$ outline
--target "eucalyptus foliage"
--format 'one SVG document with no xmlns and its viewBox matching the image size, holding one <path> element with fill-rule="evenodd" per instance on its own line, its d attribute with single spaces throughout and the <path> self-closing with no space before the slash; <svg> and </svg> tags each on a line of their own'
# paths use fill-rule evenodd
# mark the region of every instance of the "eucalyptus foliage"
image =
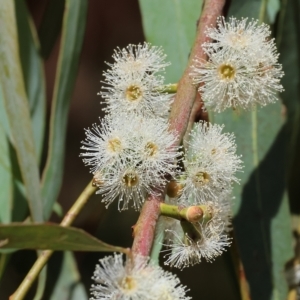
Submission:
<svg viewBox="0 0 300 300">
<path fill-rule="evenodd" d="M 201 121 L 191 132 L 192 142 L 183 133 L 164 122 L 171 109 L 171 126 L 177 123 L 172 113 L 173 89 L 179 87 L 193 48 L 197 28 L 204 5 L 224 1 L 212 0 L 138 0 L 146 43 L 115 50 L 113 57 L 115 64 L 108 63 L 108 71 L 99 70 L 99 77 L 103 73 L 105 87 L 99 93 L 108 104 L 105 112 L 110 115 L 86 130 L 86 139 L 82 145 L 84 162 L 91 167 L 92 181 L 80 195 L 68 213 L 62 213 L 58 198 L 63 183 L 68 117 L 72 95 L 76 83 L 88 16 L 89 0 L 49 0 L 39 29 L 34 22 L 25 0 L 0 0 L 0 292 L 0 297 L 17 292 L 11 299 L 25 299 L 27 291 L 32 299 L 65 299 L 80 300 L 89 299 L 91 284 L 92 295 L 98 299 L 108 291 L 99 283 L 106 275 L 110 291 L 115 292 L 115 284 L 131 289 L 134 281 L 118 282 L 119 274 L 113 267 L 119 266 L 126 279 L 136 276 L 144 287 L 159 297 L 164 293 L 177 299 L 187 299 L 193 293 L 193 299 L 204 299 L 203 291 L 211 278 L 218 275 L 202 274 L 197 290 L 188 292 L 189 277 L 197 282 L 198 269 L 186 270 L 177 276 L 184 279 L 184 286 L 179 285 L 179 278 L 158 266 L 164 258 L 165 247 L 171 247 L 167 262 L 181 268 L 198 263 L 204 258 L 211 262 L 228 248 L 228 252 L 215 262 L 223 269 L 204 267 L 204 272 L 218 272 L 228 275 L 234 291 L 226 297 L 233 299 L 271 300 L 300 299 L 299 259 L 300 232 L 299 177 L 300 122 L 299 91 L 299 53 L 300 30 L 297 13 L 300 8 L 299 0 L 226 0 L 222 22 L 231 22 L 230 17 L 259 25 L 263 23 L 269 25 L 279 53 L 283 71 L 275 63 L 273 69 L 277 82 L 270 80 L 275 92 L 265 97 L 254 89 L 263 82 L 263 74 L 255 81 L 249 78 L 248 91 L 256 95 L 256 103 L 276 102 L 262 107 L 250 104 L 248 97 L 246 105 L 226 99 L 220 104 L 219 98 L 224 94 L 223 90 L 214 98 L 217 79 L 209 82 L 213 88 L 209 90 L 206 77 L 212 78 L 212 66 L 203 68 L 203 60 L 194 63 L 191 75 L 205 103 L 209 101 L 208 111 L 199 110 L 194 120 Z M 112 201 L 119 195 L 119 210 L 131 208 L 131 199 L 138 211 L 148 203 L 147 197 L 161 197 L 162 190 L 168 194 L 151 227 L 155 237 L 146 254 L 142 252 L 140 244 L 148 238 L 139 236 L 147 216 L 142 208 L 139 221 L 130 220 L 135 237 L 132 249 L 122 247 L 110 237 L 110 231 L 99 234 L 103 241 L 81 229 L 70 226 L 97 188 L 109 211 L 116 208 Z M 212 179 L 221 184 L 217 190 L 213 184 L 198 197 L 191 177 L 196 164 L 204 164 L 209 155 L 201 147 L 206 142 L 214 152 L 216 143 L 225 141 L 229 145 L 219 160 L 224 159 L 223 181 L 219 179 L 217 166 L 214 177 L 201 172 L 201 183 Z M 23 282 L 26 292 L 18 291 L 19 281 L 6 288 L 4 284 L 10 274 L 11 260 L 19 249 L 23 260 L 36 261 L 26 278 L 32 278 L 32 282 Z M 124 265 L 122 255 L 101 259 L 93 277 L 96 282 L 93 286 L 91 277 L 75 259 L 73 251 L 98 252 L 120 252 L 127 255 L 128 263 Z M 60 37 L 53 93 L 47 119 L 47 83 L 44 69 L 46 61 Z M 220 244 L 213 254 L 202 248 L 190 236 L 211 237 L 212 231 L 205 231 L 209 226 L 214 226 L 214 232 L 222 236 Z M 146 69 L 129 76 L 122 68 L 129 56 L 148 59 Z M 111 134 L 117 134 L 111 147 L 119 147 L 121 139 L 127 143 L 120 155 L 112 155 L 101 148 Z M 123 114 L 122 107 L 123 86 L 128 83 L 131 88 L 125 96 L 131 101 L 125 109 L 138 111 L 142 116 Z M 131 107 L 142 92 L 157 102 L 136 109 Z M 150 157 L 158 149 L 146 142 L 152 137 L 163 148 L 162 155 L 156 162 Z M 213 217 L 219 209 L 232 217 L 233 232 L 229 223 L 220 225 L 221 216 Z M 110 228 L 123 225 L 115 220 L 124 218 L 119 214 L 106 213 Z M 222 57 L 210 53 L 217 43 L 213 42 L 204 46 L 213 65 Z M 180 191 L 179 202 L 174 203 L 168 189 L 171 183 Z M 182 248 L 183 244 L 201 251 L 191 259 Z M 190 219 L 189 207 L 201 212 L 201 222 Z M 233 197 L 232 216 L 221 202 Z M 124 299 L 155 299 L 145 293 L 131 298 L 125 293 Z M 96 213 L 89 203 L 84 213 L 87 219 Z M 222 199 L 216 207 L 203 201 L 209 199 Z M 61 224 L 51 222 L 55 214 L 63 217 Z M 263 48 L 257 48 L 254 58 L 262 57 Z M 197 135 L 203 138 L 202 142 L 191 144 Z M 153 126 L 149 120 L 154 121 L 154 112 L 160 119 Z M 208 293 L 223 297 L 222 290 Z M 65 251 L 55 256 L 48 262 L 54 251 Z M 223 127 L 214 124 L 223 124 L 227 135 L 220 135 Z M 179 242 L 170 246 L 169 241 L 175 237 Z M 191 112 L 183 103 L 181 110 Z M 136 183 L 138 188 L 132 194 L 132 186 Z M 154 265 L 149 269 L 149 255 Z M 119 122 L 120 115 L 128 120 Z M 162 284 L 157 280 L 149 275 L 162 279 Z M 215 38 L 212 28 L 209 37 Z M 236 89 L 234 97 L 242 92 Z M 74 136 L 79 147 L 80 139 Z M 54 268 L 55 278 L 50 277 Z M 172 227 L 175 219 L 178 227 Z M 106 37 L 101 36 L 103 45 Z M 187 124 L 189 131 L 193 125 Z M 163 141 L 159 140 L 162 131 Z M 112 16 L 113 22 L 119 22 Z"/>
</svg>

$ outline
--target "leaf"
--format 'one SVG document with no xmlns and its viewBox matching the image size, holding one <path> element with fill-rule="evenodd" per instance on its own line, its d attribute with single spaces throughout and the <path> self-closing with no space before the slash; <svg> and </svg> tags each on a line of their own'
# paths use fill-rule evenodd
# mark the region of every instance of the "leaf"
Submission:
<svg viewBox="0 0 300 300">
<path fill-rule="evenodd" d="M 275 21 L 277 15 L 280 9 L 280 0 L 268 0 L 267 7 L 267 13 L 269 22 L 273 24 Z"/>
<path fill-rule="evenodd" d="M 15 5 L 19 44 L 19 50 L 23 73 L 25 87 L 28 99 L 32 121 L 32 126 L 36 152 L 39 160 L 40 160 L 43 148 L 45 125 L 45 115 L 46 111 L 45 106 L 46 102 L 45 85 L 45 79 L 42 62 L 39 52 L 40 52 L 37 36 L 33 22 L 31 19 L 24 0 L 15 0 Z"/>
<path fill-rule="evenodd" d="M 156 225 L 154 241 L 152 247 L 150 255 L 151 262 L 157 265 L 159 265 L 159 255 L 163 245 L 163 243 L 165 232 L 165 223 L 162 219 L 162 217 L 160 217 Z"/>
<path fill-rule="evenodd" d="M 80 275 L 77 269 L 76 262 L 72 253 L 67 251 L 64 254 L 62 269 L 56 283 L 54 290 L 51 295 L 50 300 L 64 299 L 77 300 L 83 300 L 88 299 L 85 289 L 83 285 L 80 281 Z"/>
<path fill-rule="evenodd" d="M 42 56 L 46 59 L 48 58 L 57 39 L 61 30 L 63 17 L 65 2 L 64 0 L 52 0 L 48 2 L 42 21 L 38 31 L 38 34 L 41 45 L 41 52 Z"/>
<path fill-rule="evenodd" d="M 3 1 L 0 2 L 0 82 L 4 99 L 5 107 L 8 118 L 12 138 L 17 155 L 29 205 L 32 219 L 36 222 L 43 220 L 42 211 L 42 204 L 40 192 L 39 172 L 37 162 L 37 158 L 34 147 L 34 143 L 27 96 L 26 95 L 23 79 L 19 54 L 14 5 L 13 0 Z"/>
<path fill-rule="evenodd" d="M 0 161 L 0 223 L 7 223 L 11 222 L 12 217 L 13 195 L 13 181 L 10 158 L 8 137 L 6 136 L 5 131 L 0 123 L 0 154 L 1 152 Z M 1 93 L 0 96 L 1 98 Z"/>
<path fill-rule="evenodd" d="M 56 251 L 105 251 L 110 252 L 114 251 L 121 252 L 125 252 L 124 248 L 112 246 L 101 241 L 82 230 L 72 227 L 63 227 L 56 224 L 46 223 L 48 224 L 33 224 L 25 225 L 21 223 L 14 223 L 10 225 L 0 225 L 0 248 L 5 249 L 35 249 L 44 250 L 48 249 Z"/>
<path fill-rule="evenodd" d="M 288 142 L 288 134 L 287 127 L 283 120 L 281 103 L 279 101 L 262 108 L 256 108 L 249 112 L 235 112 L 228 110 L 220 114 L 215 114 L 212 119 L 216 123 L 225 124 L 226 132 L 235 132 L 238 152 L 242 156 L 245 166 L 242 174 L 240 174 L 241 184 L 234 187 L 235 207 L 234 227 L 241 256 L 250 288 L 252 300 L 267 299 L 285 299 L 288 291 L 287 283 L 284 277 L 284 264 L 293 256 L 292 243 L 292 238 L 290 226 L 290 217 L 285 189 L 286 159 L 286 146 Z M 246 1 L 242 3 L 238 1 L 232 1 L 228 16 L 263 18 L 266 14 L 266 1 Z"/>
<path fill-rule="evenodd" d="M 45 219 L 49 218 L 54 204 L 57 198 L 62 182 L 64 162 L 64 158 L 66 131 L 68 113 L 70 101 L 77 74 L 79 60 L 84 34 L 88 1 L 84 0 L 66 0 L 65 14 L 64 15 L 62 37 L 55 83 L 51 112 L 49 146 L 47 160 L 45 169 L 42 178 L 42 194 L 44 201 L 44 213 Z"/>
<path fill-rule="evenodd" d="M 244 166 L 243 173 L 239 175 L 242 184 L 234 186 L 235 210 L 234 226 L 238 244 L 251 292 L 251 299 L 277 299 L 271 296 L 276 289 L 287 291 L 287 285 L 285 280 L 281 280 L 280 285 L 276 285 L 274 281 L 277 276 L 275 270 L 283 270 L 284 266 L 281 262 L 292 258 L 292 238 L 289 226 L 290 216 L 287 209 L 288 201 L 284 196 L 285 190 L 285 149 L 287 142 L 287 134 L 286 127 L 282 127 L 280 111 L 281 106 L 279 102 L 271 104 L 263 108 L 259 108 L 249 112 L 236 113 L 229 110 L 214 116 L 214 122 L 225 125 L 226 132 L 235 132 L 238 154 L 243 156 Z M 278 224 L 280 220 L 284 221 L 281 225 L 281 235 L 279 238 L 277 230 L 273 230 L 273 224 Z M 282 248 L 282 240 L 287 241 Z M 275 254 L 281 248 L 280 255 Z"/>
<path fill-rule="evenodd" d="M 139 0 L 140 7 L 142 15 L 142 19 L 144 31 L 147 41 L 155 45 L 162 47 L 167 55 L 167 61 L 171 61 L 171 66 L 167 68 L 166 81 L 169 83 L 177 82 L 180 78 L 187 64 L 188 58 L 196 33 L 196 24 L 202 8 L 203 1 L 195 0 L 186 1 L 178 0 L 166 0 L 162 1 L 158 0 Z"/>
<path fill-rule="evenodd" d="M 267 4 L 269 0 L 246 0 L 242 1 L 238 0 L 232 0 L 230 4 L 229 10 L 227 16 L 229 17 L 233 16 L 239 19 L 243 17 L 247 17 L 249 19 L 253 18 L 255 19 L 264 20 L 266 14 Z"/>
<path fill-rule="evenodd" d="M 300 148 L 300 88 L 300 59 L 299 55 L 300 51 L 300 45 L 299 41 L 300 37 L 300 25 L 298 19 L 298 13 L 300 6 L 299 0 L 288 0 L 290 1 L 285 1 L 279 19 L 277 44 L 278 44 L 280 55 L 279 59 L 282 64 L 285 75 L 282 80 L 282 83 L 285 89 L 282 95 L 283 102 L 287 109 L 288 125 L 288 130 L 291 137 L 288 149 L 288 184 L 291 209 L 292 213 L 300 214 L 299 198 L 300 188 L 299 184 L 300 168 L 299 150 Z"/>
</svg>

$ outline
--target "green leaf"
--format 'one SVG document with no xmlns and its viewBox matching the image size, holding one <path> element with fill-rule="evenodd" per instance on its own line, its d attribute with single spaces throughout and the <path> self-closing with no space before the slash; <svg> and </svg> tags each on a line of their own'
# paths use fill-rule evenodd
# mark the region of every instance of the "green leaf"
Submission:
<svg viewBox="0 0 300 300">
<path fill-rule="evenodd" d="M 258 19 L 262 22 L 265 18 L 266 14 L 267 4 L 269 0 L 246 0 L 242 1 L 238 0 L 232 0 L 230 4 L 229 10 L 227 16 L 229 17 L 233 16 L 239 19 L 243 17 L 248 17 L 248 19 L 255 18 L 253 19 Z"/>
<path fill-rule="evenodd" d="M 68 114 L 70 101 L 77 74 L 79 59 L 84 35 L 88 1 L 84 0 L 67 0 L 64 15 L 61 45 L 55 82 L 54 93 L 52 103 L 50 125 L 49 150 L 45 169 L 43 173 L 42 188 L 42 193 L 44 201 L 44 217 L 48 219 L 58 195 L 62 182 L 64 163 L 64 159 L 66 132 Z"/>
<path fill-rule="evenodd" d="M 52 0 L 48 2 L 42 21 L 38 31 L 38 34 L 41 45 L 41 53 L 44 58 L 48 58 L 57 39 L 61 30 L 63 17 L 65 2 L 64 0 Z"/>
<path fill-rule="evenodd" d="M 284 265 L 292 256 L 292 239 L 290 227 L 290 215 L 287 209 L 288 201 L 284 196 L 285 190 L 285 149 L 287 142 L 287 134 L 286 127 L 282 127 L 281 105 L 278 101 L 276 104 L 271 104 L 263 108 L 254 109 L 253 111 L 236 113 L 228 110 L 220 114 L 214 116 L 214 122 L 225 125 L 226 132 L 235 132 L 238 154 L 242 155 L 245 167 L 240 175 L 241 184 L 234 187 L 235 205 L 235 210 L 234 226 L 241 257 L 245 268 L 246 276 L 250 286 L 252 300 L 261 299 L 276 299 L 274 292 L 280 290 L 282 299 L 287 291 L 286 280 L 276 281 L 277 275 L 276 270 L 281 269 L 283 274 Z M 280 225 L 282 229 L 280 233 L 273 228 Z M 283 250 L 278 254 L 279 249 Z M 284 247 L 282 244 L 285 239 Z"/>
<path fill-rule="evenodd" d="M 267 14 L 269 22 L 273 24 L 275 21 L 277 15 L 280 9 L 280 0 L 268 0 L 267 7 Z"/>
<path fill-rule="evenodd" d="M 80 275 L 77 269 L 76 260 L 75 262 L 74 255 L 70 252 L 65 252 L 64 255 L 62 269 L 56 283 L 54 290 L 51 295 L 50 300 L 64 299 L 77 300 L 83 300 L 88 299 L 85 289 L 83 285 L 80 281 Z"/>
<path fill-rule="evenodd" d="M 1 1 L 0 2 L 0 82 L 4 99 L 6 113 L 7 113 L 12 138 L 17 155 L 29 205 L 32 219 L 37 222 L 43 220 L 38 166 L 37 162 L 37 158 L 34 147 L 34 142 L 29 107 L 24 84 L 20 60 L 19 53 L 14 4 L 13 0 Z"/>
<path fill-rule="evenodd" d="M 10 163 L 9 141 L 5 133 L 5 130 L 0 123 L 0 154 L 1 152 L 0 161 L 0 223 L 7 223 L 11 222 L 12 215 L 13 197 L 13 179 L 11 161 Z M 1 98 L 1 93 L 0 96 Z"/>
<path fill-rule="evenodd" d="M 10 254 L 6 254 L 0 253 L 0 282 L 1 280 L 3 275 L 6 267 L 9 261 L 11 256 Z"/>
<path fill-rule="evenodd" d="M 56 224 L 46 223 L 48 224 L 33 224 L 25 225 L 21 223 L 16 223 L 9 225 L 0 225 L 0 248 L 5 249 L 35 249 L 44 250 L 48 249 L 58 251 L 105 251 L 110 252 L 114 251 L 121 252 L 125 252 L 124 248 L 112 246 L 101 241 L 87 233 L 83 230 L 72 227 L 63 227 Z"/>
<path fill-rule="evenodd" d="M 167 61 L 171 61 L 171 66 L 167 68 L 166 81 L 167 83 L 177 82 L 180 78 L 187 64 L 188 58 L 196 33 L 196 23 L 202 9 L 203 0 L 192 0 L 188 1 L 176 0 L 166 0 L 162 1 L 158 0 L 139 0 L 141 10 L 144 33 L 148 42 L 158 46 L 162 46 L 167 56 Z"/>
<path fill-rule="evenodd" d="M 19 48 L 25 86 L 29 103 L 30 110 L 32 121 L 32 126 L 36 152 L 39 160 L 40 160 L 43 148 L 45 125 L 45 112 L 46 114 L 45 106 L 46 102 L 45 85 L 45 81 L 43 68 L 37 36 L 33 22 L 31 19 L 24 0 L 15 0 L 15 5 L 19 44 L 20 50 Z"/>
<path fill-rule="evenodd" d="M 287 283 L 283 276 L 285 263 L 293 256 L 292 239 L 290 224 L 290 216 L 288 208 L 288 200 L 285 195 L 286 153 L 286 146 L 288 142 L 288 134 L 287 127 L 283 120 L 281 103 L 279 101 L 262 108 L 257 108 L 247 112 L 235 112 L 228 110 L 220 114 L 215 114 L 211 120 L 217 123 L 224 123 L 226 131 L 235 133 L 238 150 L 238 154 L 242 155 L 245 167 L 242 174 L 240 174 L 241 184 L 234 187 L 235 202 L 235 211 L 234 226 L 241 256 L 250 288 L 252 300 L 267 299 L 286 299 L 288 290 Z M 237 17 L 251 17 L 263 19 L 266 15 L 266 1 L 246 1 L 242 3 L 234 0 L 230 9 L 229 16 L 233 15 Z"/>
<path fill-rule="evenodd" d="M 162 217 L 160 217 L 156 225 L 154 241 L 152 247 L 150 255 L 151 262 L 152 262 L 157 265 L 159 265 L 159 255 L 163 245 L 163 243 L 165 232 L 165 223 L 163 219 L 162 221 Z"/>
<path fill-rule="evenodd" d="M 300 67 L 300 59 L 299 55 L 300 51 L 300 25 L 298 19 L 298 14 L 300 3 L 298 0 L 288 0 L 290 1 L 285 1 L 280 14 L 278 28 L 277 42 L 279 49 L 280 55 L 279 59 L 282 64 L 285 75 L 282 80 L 282 83 L 285 89 L 282 95 L 283 102 L 287 108 L 288 124 L 288 128 L 291 138 L 288 149 L 288 163 L 289 167 L 288 184 L 291 209 L 293 213 L 300 214 L 299 200 L 300 188 L 299 184 L 300 170 L 300 161 L 299 157 L 300 145 Z"/>
</svg>

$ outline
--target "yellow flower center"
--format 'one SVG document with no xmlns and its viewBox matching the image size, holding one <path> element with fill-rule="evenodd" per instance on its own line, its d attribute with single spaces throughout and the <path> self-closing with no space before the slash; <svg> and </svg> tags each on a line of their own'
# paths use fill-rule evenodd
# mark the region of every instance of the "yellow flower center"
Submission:
<svg viewBox="0 0 300 300">
<path fill-rule="evenodd" d="M 123 289 L 127 291 L 127 292 L 131 292 L 131 291 L 135 290 L 137 285 L 135 279 L 130 276 L 126 276 L 122 281 L 121 285 Z"/>
<path fill-rule="evenodd" d="M 126 95 L 126 99 L 131 102 L 135 101 L 139 101 L 140 100 L 142 96 L 142 92 L 140 88 L 141 87 L 139 87 L 135 85 L 132 85 L 127 88 L 125 93 Z"/>
<path fill-rule="evenodd" d="M 209 182 L 210 178 L 209 174 L 205 172 L 199 172 L 197 173 L 196 173 L 194 177 L 194 181 L 196 184 L 203 185 L 207 184 Z"/>
<path fill-rule="evenodd" d="M 137 174 L 133 171 L 129 171 L 125 173 L 122 179 L 123 179 L 123 183 L 128 187 L 130 188 L 137 185 L 138 183 L 138 178 Z"/>
<path fill-rule="evenodd" d="M 122 146 L 121 142 L 119 138 L 113 138 L 109 140 L 108 141 L 108 150 L 112 152 L 120 152 L 122 150 Z"/>
<path fill-rule="evenodd" d="M 157 145 L 152 142 L 148 142 L 145 146 L 145 151 L 148 156 L 154 156 L 157 152 L 158 148 Z"/>
<path fill-rule="evenodd" d="M 235 68 L 232 65 L 228 64 L 221 64 L 223 65 L 219 66 L 219 74 L 221 78 L 221 79 L 229 81 L 233 79 L 234 79 L 236 72 Z"/>
</svg>

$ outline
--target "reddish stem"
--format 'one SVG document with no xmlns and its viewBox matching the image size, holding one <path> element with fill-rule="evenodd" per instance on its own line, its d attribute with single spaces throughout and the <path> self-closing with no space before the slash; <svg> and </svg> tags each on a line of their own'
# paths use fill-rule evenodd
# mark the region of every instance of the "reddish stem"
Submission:
<svg viewBox="0 0 300 300">
<path fill-rule="evenodd" d="M 210 39 L 206 37 L 204 32 L 207 26 L 216 26 L 216 21 L 218 16 L 222 15 L 222 11 L 226 0 L 207 0 L 204 5 L 202 14 L 199 22 L 198 22 L 196 38 L 188 61 L 188 64 L 181 79 L 178 84 L 177 92 L 170 114 L 170 129 L 176 131 L 179 137 L 177 143 L 180 143 L 184 135 L 188 125 L 190 115 L 196 98 L 197 86 L 192 82 L 192 78 L 190 77 L 191 69 L 195 59 L 202 59 L 206 60 L 207 56 L 202 49 L 202 44 Z"/>
<path fill-rule="evenodd" d="M 149 196 L 145 202 L 142 209 L 137 223 L 134 227 L 133 232 L 134 240 L 132 248 L 132 252 L 135 254 L 139 254 L 145 256 L 149 256 L 152 246 L 157 220 L 159 216 L 160 210 L 160 202 L 163 200 L 157 196 Z"/>
<path fill-rule="evenodd" d="M 191 69 L 194 59 L 205 59 L 207 58 L 201 46 L 207 39 L 204 33 L 207 26 L 215 26 L 217 17 L 221 15 L 226 0 L 206 0 L 205 2 L 200 20 L 197 25 L 197 32 L 196 37 L 189 59 L 187 67 L 178 85 L 177 93 L 171 110 L 169 122 L 170 124 L 170 130 L 175 130 L 178 134 L 178 139 L 176 143 L 179 146 L 187 128 L 191 112 L 195 99 L 197 86 L 194 85 L 190 76 Z M 145 256 L 149 256 L 152 247 L 155 231 L 155 227 L 160 213 L 159 204 L 163 200 L 163 195 L 158 196 L 149 196 L 144 204 L 136 226 L 134 228 L 134 240 L 132 248 L 133 255 L 138 254 Z"/>
</svg>

